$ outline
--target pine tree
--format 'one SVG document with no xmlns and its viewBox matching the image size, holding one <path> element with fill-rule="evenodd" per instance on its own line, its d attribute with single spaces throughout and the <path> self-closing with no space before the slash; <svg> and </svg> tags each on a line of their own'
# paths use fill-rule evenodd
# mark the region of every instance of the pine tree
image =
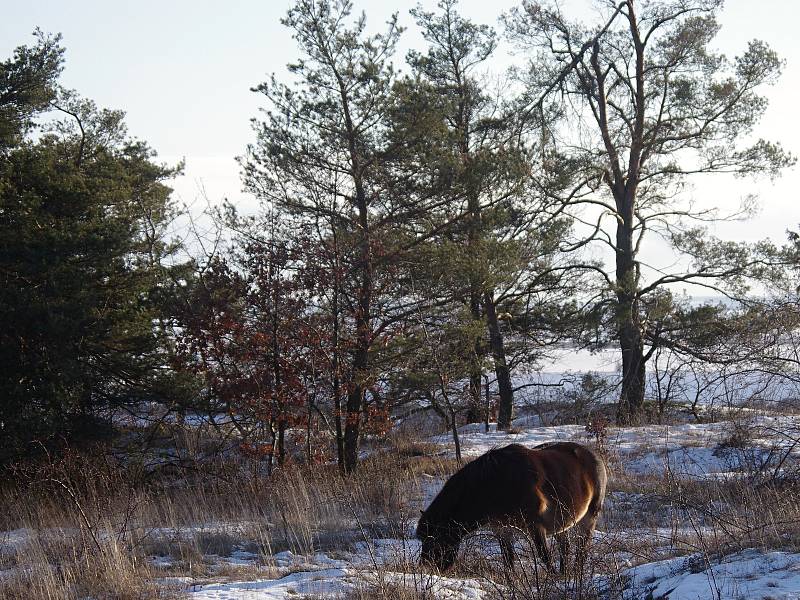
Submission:
<svg viewBox="0 0 800 600">
<path fill-rule="evenodd" d="M 145 143 L 128 138 L 120 112 L 97 109 L 92 102 L 52 88 L 60 67 L 61 50 L 54 38 L 40 37 L 37 47 L 17 50 L 15 60 L 3 66 L 13 85 L 20 81 L 28 82 L 11 95 L 15 102 L 4 105 L 2 128 L 9 144 L 0 158 L 0 317 L 5 325 L 0 330 L 0 459 L 7 460 L 30 450 L 32 442 L 44 443 L 81 436 L 96 436 L 109 409 L 146 400 L 169 401 L 182 387 L 170 366 L 169 300 L 185 273 L 173 257 L 176 247 L 166 241 L 165 229 L 171 218 L 170 189 L 164 183 L 178 171 L 154 162 L 154 153 Z M 47 105 L 64 117 L 51 122 L 36 140 L 28 135 L 30 119 Z"/>
</svg>

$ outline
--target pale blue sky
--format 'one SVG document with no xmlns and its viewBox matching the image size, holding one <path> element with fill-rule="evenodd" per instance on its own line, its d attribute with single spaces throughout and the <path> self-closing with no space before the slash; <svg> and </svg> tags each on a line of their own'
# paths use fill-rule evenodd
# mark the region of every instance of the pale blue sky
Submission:
<svg viewBox="0 0 800 600">
<path fill-rule="evenodd" d="M 245 206 L 252 205 L 242 193 L 235 160 L 252 138 L 249 122 L 261 104 L 259 96 L 248 90 L 274 72 L 280 77 L 297 53 L 288 31 L 278 23 L 291 2 L 282 0 L 212 2 L 208 0 L 141 0 L 134 2 L 99 0 L 32 0 L 14 3 L 6 0 L 0 21 L 0 56 L 8 57 L 16 45 L 31 42 L 30 32 L 37 26 L 48 32 L 62 32 L 67 53 L 63 83 L 103 106 L 126 110 L 130 133 L 148 141 L 166 161 L 186 157 L 186 176 L 175 182 L 176 193 L 188 203 L 197 197 L 201 185 L 214 202 L 225 196 Z M 780 83 L 768 91 L 771 105 L 757 135 L 782 141 L 795 155 L 800 155 L 800 30 L 800 3 L 795 0 L 728 0 L 721 16 L 723 27 L 717 46 L 731 56 L 743 49 L 750 38 L 766 39 L 788 63 Z M 740 239 L 757 239 L 768 235 L 782 242 L 785 229 L 800 222 L 799 194 L 800 176 L 796 167 L 774 185 L 766 181 L 754 185 L 726 180 L 698 184 L 696 194 L 716 204 L 735 206 L 742 194 L 757 190 L 762 198 L 762 213 L 750 223 L 725 225 L 720 233 Z M 356 10 L 365 9 L 371 28 L 379 28 L 392 10 L 399 10 L 402 23 L 408 26 L 403 47 L 417 45 L 420 39 L 407 12 L 416 2 L 389 4 L 375 0 L 355 0 Z M 496 24 L 497 17 L 519 0 L 461 0 L 462 12 L 476 21 Z M 564 11 L 588 15 L 585 0 L 569 0 Z M 424 0 L 423 6 L 433 8 L 436 0 Z"/>
</svg>

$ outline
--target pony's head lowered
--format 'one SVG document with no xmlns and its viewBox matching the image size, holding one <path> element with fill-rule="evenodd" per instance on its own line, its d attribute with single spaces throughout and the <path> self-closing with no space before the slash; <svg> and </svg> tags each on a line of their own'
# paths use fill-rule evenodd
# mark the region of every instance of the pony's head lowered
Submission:
<svg viewBox="0 0 800 600">
<path fill-rule="evenodd" d="M 455 561 L 460 543 L 465 534 L 477 527 L 480 519 L 476 518 L 480 514 L 483 503 L 481 497 L 476 497 L 475 490 L 476 482 L 480 483 L 483 479 L 485 468 L 493 463 L 493 453 L 490 452 L 467 464 L 450 477 L 420 518 L 417 526 L 416 537 L 422 542 L 421 547 L 420 563 L 435 566 L 441 572 L 448 570 Z"/>
<path fill-rule="evenodd" d="M 427 511 L 422 513 L 416 529 L 416 536 L 421 542 L 420 563 L 435 567 L 441 572 L 445 572 L 454 564 L 459 544 L 461 538 L 457 524 L 450 522 L 441 522 L 434 518 Z"/>
</svg>

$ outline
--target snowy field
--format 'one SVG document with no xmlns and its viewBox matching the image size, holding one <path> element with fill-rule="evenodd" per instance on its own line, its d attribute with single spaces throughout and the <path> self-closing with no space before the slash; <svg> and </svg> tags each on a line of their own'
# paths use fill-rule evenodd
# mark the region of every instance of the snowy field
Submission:
<svg viewBox="0 0 800 600">
<path fill-rule="evenodd" d="M 409 523 L 408 539 L 376 539 L 369 544 L 359 544 L 349 553 L 338 553 L 336 558 L 323 554 L 299 556 L 286 552 L 274 556 L 274 563 L 282 572 L 274 578 L 245 582 L 219 582 L 189 586 L 190 597 L 196 600 L 228 599 L 233 600 L 286 599 L 306 595 L 314 597 L 335 597 L 366 583 L 400 584 L 429 592 L 431 598 L 493 598 L 484 582 L 474 579 L 440 577 L 428 574 L 407 572 L 408 564 L 416 561 L 418 546 L 413 538 L 413 523 Z M 745 549 L 731 554 L 710 557 L 700 552 L 686 552 L 684 547 L 680 556 L 636 564 L 631 556 L 621 557 L 623 589 L 613 595 L 609 584 L 598 581 L 596 588 L 601 597 L 693 599 L 702 598 L 733 599 L 777 599 L 800 598 L 800 553 L 759 549 Z M 694 424 L 614 429 L 606 442 L 614 453 L 612 468 L 616 477 L 631 477 L 662 474 L 668 470 L 678 480 L 730 478 L 753 474 L 751 466 L 740 463 L 745 456 L 766 458 L 767 453 L 775 451 L 771 431 L 800 430 L 800 416 L 758 416 L 751 421 L 753 436 L 745 452 L 720 451 L 720 444 L 729 432 L 731 423 Z M 587 441 L 584 428 L 576 425 L 522 428 L 517 422 L 517 433 L 483 432 L 480 427 L 468 426 L 460 430 L 466 456 L 476 456 L 491 448 L 514 442 L 530 446 L 553 440 Z M 629 538 L 629 542 L 658 548 L 666 555 L 674 553 L 670 541 L 680 534 L 675 524 L 611 530 L 607 518 L 595 534 L 595 546 L 603 547 L 609 538 Z M 608 498 L 606 511 L 624 510 L 625 494 L 613 491 Z M 712 527 L 686 524 L 682 533 L 716 535 Z M 442 436 L 431 441 L 447 445 L 449 438 Z M 787 439 L 779 444 L 789 452 L 792 441 Z M 434 494 L 442 483 L 437 481 L 426 496 Z M 393 570 L 396 565 L 404 566 L 404 570 Z"/>
</svg>

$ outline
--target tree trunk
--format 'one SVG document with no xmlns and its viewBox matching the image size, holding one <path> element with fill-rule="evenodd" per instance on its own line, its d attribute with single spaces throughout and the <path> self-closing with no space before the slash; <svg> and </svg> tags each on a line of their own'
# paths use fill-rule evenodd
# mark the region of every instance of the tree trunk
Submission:
<svg viewBox="0 0 800 600">
<path fill-rule="evenodd" d="M 462 459 L 461 448 L 457 422 L 457 416 L 454 410 L 450 407 L 449 413 L 449 417 L 451 429 L 451 433 L 453 438 L 456 461 L 460 466 Z"/>
<path fill-rule="evenodd" d="M 484 418 L 484 429 L 485 433 L 489 433 L 490 427 L 491 399 L 490 391 L 489 378 L 485 376 L 484 391 L 485 395 Z"/>
<path fill-rule="evenodd" d="M 513 416 L 513 388 L 511 382 L 510 372 L 506 358 L 503 337 L 499 325 L 493 296 L 491 292 L 486 292 L 484 301 L 490 340 L 490 346 L 495 366 L 495 370 L 499 392 L 499 403 L 497 430 L 509 430 Z"/>
<path fill-rule="evenodd" d="M 353 473 L 357 467 L 360 436 L 361 407 L 363 403 L 364 387 L 358 380 L 363 374 L 366 361 L 357 356 L 354 362 L 354 381 L 348 394 L 346 406 L 347 410 L 344 435 L 344 473 Z M 356 354 L 361 355 L 360 349 Z"/>
<path fill-rule="evenodd" d="M 277 421 L 278 425 L 277 452 L 278 465 L 283 466 L 285 459 L 285 434 L 287 414 L 287 408 L 282 398 L 280 360 L 280 347 L 278 343 L 279 327 L 278 311 L 280 310 L 278 303 L 279 296 L 278 290 L 274 289 L 272 301 L 272 341 L 273 377 L 274 389 L 277 393 L 278 398 L 277 402 L 278 416 Z M 275 270 L 272 259 L 270 262 L 270 281 L 272 286 L 276 288 L 275 277 Z"/>
<path fill-rule="evenodd" d="M 358 215 L 359 254 L 358 275 L 360 276 L 357 307 L 354 316 L 356 336 L 350 385 L 347 402 L 347 411 L 344 436 L 344 472 L 351 473 L 355 470 L 358 462 L 358 453 L 360 438 L 361 411 L 363 404 L 369 364 L 369 351 L 372 341 L 371 316 L 371 308 L 373 289 L 373 272 L 371 238 L 369 223 L 369 201 L 365 188 L 365 173 L 358 147 L 361 140 L 351 117 L 349 92 L 338 71 L 336 75 L 339 86 L 350 162 L 350 172 L 355 194 L 353 199 Z"/>
<path fill-rule="evenodd" d="M 477 266 L 479 258 L 479 250 L 481 234 L 481 210 L 478 192 L 470 188 L 468 192 L 468 207 L 470 218 L 468 233 L 467 248 L 469 256 L 468 275 L 470 310 L 473 320 L 478 321 L 482 320 L 481 307 L 482 287 Z M 482 421 L 481 389 L 482 361 L 485 349 L 481 336 L 474 339 L 473 357 L 470 366 L 470 378 L 468 408 L 466 418 L 468 424 Z M 460 149 L 463 161 L 469 166 L 469 157 L 468 141 L 466 134 Z M 472 188 L 472 181 L 468 185 Z"/>
<path fill-rule="evenodd" d="M 306 461 L 308 465 L 312 465 L 312 402 L 309 400 L 308 407 L 306 429 Z M 316 385 L 315 388 L 316 391 Z"/>
<path fill-rule="evenodd" d="M 333 385 L 334 407 L 334 417 L 337 452 L 337 460 L 340 470 L 344 471 L 345 460 L 344 459 L 344 437 L 342 423 L 341 388 L 338 372 L 334 376 Z M 335 351 L 335 358 L 338 354 L 338 351 Z"/>
<path fill-rule="evenodd" d="M 270 446 L 270 450 L 267 457 L 267 473 L 270 477 L 272 474 L 275 461 L 277 439 L 275 425 L 272 421 L 269 426 L 271 439 Z"/>
<path fill-rule="evenodd" d="M 331 222 L 333 246 L 333 285 L 331 307 L 333 321 L 332 344 L 332 363 L 333 377 L 332 386 L 337 457 L 337 463 L 340 471 L 344 472 L 345 465 L 344 454 L 344 438 L 342 422 L 342 412 L 341 399 L 342 395 L 340 371 L 340 318 L 339 297 L 341 288 L 340 275 L 340 254 L 337 232 L 335 224 Z"/>
<path fill-rule="evenodd" d="M 277 451 L 278 455 L 278 465 L 284 465 L 286 456 L 285 451 L 285 438 L 286 422 L 284 418 L 281 418 L 278 423 Z"/>
<path fill-rule="evenodd" d="M 466 423 L 476 423 L 481 421 L 483 416 L 483 409 L 481 399 L 481 386 L 482 370 L 481 366 L 483 349 L 482 339 L 479 337 L 474 340 L 473 354 L 470 366 L 469 392 L 468 407 L 466 418 Z M 474 285 L 471 285 L 472 289 L 470 295 L 470 308 L 473 319 L 477 320 L 481 320 L 480 303 L 479 295 Z"/>
<path fill-rule="evenodd" d="M 333 337 L 332 341 L 333 353 L 333 383 L 334 417 L 336 438 L 337 456 L 337 462 L 340 470 L 345 471 L 344 444 L 344 439 L 342 423 L 341 389 L 339 347 L 339 311 L 338 302 L 339 294 L 338 271 L 338 247 L 336 248 L 337 258 L 337 264 L 334 270 L 336 272 L 334 284 L 335 286 L 332 302 L 333 320 Z"/>
<path fill-rule="evenodd" d="M 371 271 L 366 269 L 363 276 L 359 302 L 359 310 L 356 316 L 356 327 L 357 331 L 350 385 L 350 389 L 347 399 L 344 439 L 344 473 L 353 473 L 357 466 L 360 435 L 361 412 L 363 407 L 368 367 L 368 355 L 370 343 L 370 323 L 369 314 L 371 298 Z"/>
<path fill-rule="evenodd" d="M 350 389 L 347 396 L 344 438 L 344 473 L 353 473 L 357 467 L 360 436 L 361 411 L 363 407 L 368 369 L 369 333 L 369 320 L 359 316 L 357 320 L 357 337 L 350 383 Z M 361 302 L 368 305 L 370 294 L 367 292 Z"/>
<path fill-rule="evenodd" d="M 629 424 L 634 423 L 640 418 L 644 402 L 646 369 L 643 344 L 638 318 L 626 318 L 620 325 L 620 345 L 622 357 L 622 385 L 617 414 L 617 419 L 620 424 Z"/>
<path fill-rule="evenodd" d="M 639 420 L 644 402 L 645 386 L 645 365 L 643 341 L 639 312 L 638 297 L 639 271 L 635 258 L 633 239 L 633 208 L 635 189 L 628 189 L 622 202 L 617 202 L 621 208 L 622 218 L 617 227 L 616 281 L 618 338 L 622 357 L 622 382 L 617 414 L 618 424 L 630 424 Z"/>
<path fill-rule="evenodd" d="M 369 363 L 369 350 L 371 341 L 372 262 L 367 201 L 361 180 L 356 177 L 356 203 L 359 213 L 360 239 L 360 262 L 359 266 L 361 278 L 358 299 L 358 307 L 355 315 L 356 339 L 353 362 L 352 379 L 347 401 L 347 413 L 344 438 L 344 471 L 351 474 L 357 468 L 360 437 L 361 410 L 363 406 Z"/>
</svg>

